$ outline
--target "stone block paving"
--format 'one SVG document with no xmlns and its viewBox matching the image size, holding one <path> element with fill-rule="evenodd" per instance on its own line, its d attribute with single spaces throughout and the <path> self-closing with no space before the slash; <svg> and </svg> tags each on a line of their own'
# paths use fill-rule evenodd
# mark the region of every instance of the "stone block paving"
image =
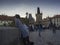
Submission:
<svg viewBox="0 0 60 45">
<path fill-rule="evenodd" d="M 49 29 L 42 31 L 41 33 L 41 37 L 39 37 L 38 32 L 39 31 L 36 31 L 30 32 L 30 41 L 33 41 L 34 43 L 34 45 L 60 45 L 60 30 L 56 30 L 56 33 L 53 33 L 52 30 L 47 30 Z"/>
</svg>

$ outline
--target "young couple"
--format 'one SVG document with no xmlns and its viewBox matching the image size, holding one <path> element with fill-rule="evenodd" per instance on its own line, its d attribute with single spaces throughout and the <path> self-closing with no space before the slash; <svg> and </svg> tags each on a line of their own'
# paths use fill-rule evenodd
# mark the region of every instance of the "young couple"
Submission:
<svg viewBox="0 0 60 45">
<path fill-rule="evenodd" d="M 29 30 L 27 26 L 23 23 L 21 22 L 20 17 L 17 13 L 15 16 L 15 24 L 16 26 L 19 30 L 19 36 L 22 37 L 23 43 L 25 45 L 31 45 L 29 44 L 33 45 L 33 42 L 30 42 L 29 37 Z"/>
</svg>

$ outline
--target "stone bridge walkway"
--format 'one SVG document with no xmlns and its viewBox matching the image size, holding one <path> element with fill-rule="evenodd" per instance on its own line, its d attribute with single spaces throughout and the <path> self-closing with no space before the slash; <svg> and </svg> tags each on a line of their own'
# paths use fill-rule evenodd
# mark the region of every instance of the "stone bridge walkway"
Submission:
<svg viewBox="0 0 60 45">
<path fill-rule="evenodd" d="M 52 45 L 60 45 L 60 30 L 57 30 L 55 34 L 53 34 L 52 30 L 45 30 L 41 32 L 41 37 L 39 37 L 38 32 L 39 31 L 30 32 L 30 40 L 34 42 L 34 45 L 49 45 L 47 44 Z"/>
</svg>

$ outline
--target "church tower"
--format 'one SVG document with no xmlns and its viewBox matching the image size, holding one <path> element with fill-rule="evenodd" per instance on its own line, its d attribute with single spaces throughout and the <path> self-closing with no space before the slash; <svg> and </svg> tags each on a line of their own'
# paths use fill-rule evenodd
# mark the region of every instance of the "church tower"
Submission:
<svg viewBox="0 0 60 45">
<path fill-rule="evenodd" d="M 36 23 L 38 24 L 42 24 L 42 13 L 40 13 L 40 10 L 38 6 L 37 10 L 36 19 Z"/>
</svg>

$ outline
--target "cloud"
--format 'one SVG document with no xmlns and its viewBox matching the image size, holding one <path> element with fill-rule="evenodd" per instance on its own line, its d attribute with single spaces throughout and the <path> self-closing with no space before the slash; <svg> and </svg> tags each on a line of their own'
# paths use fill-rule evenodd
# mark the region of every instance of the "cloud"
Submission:
<svg viewBox="0 0 60 45">
<path fill-rule="evenodd" d="M 42 4 L 47 5 L 59 5 L 60 4 L 60 0 L 0 0 L 0 5 L 4 5 L 2 6 L 6 5 L 4 6 L 9 5 L 14 5 L 19 4 L 23 4 L 26 5 L 24 4 L 28 5 L 26 4 L 31 5 L 41 5 L 39 4 L 44 5 Z"/>
</svg>

